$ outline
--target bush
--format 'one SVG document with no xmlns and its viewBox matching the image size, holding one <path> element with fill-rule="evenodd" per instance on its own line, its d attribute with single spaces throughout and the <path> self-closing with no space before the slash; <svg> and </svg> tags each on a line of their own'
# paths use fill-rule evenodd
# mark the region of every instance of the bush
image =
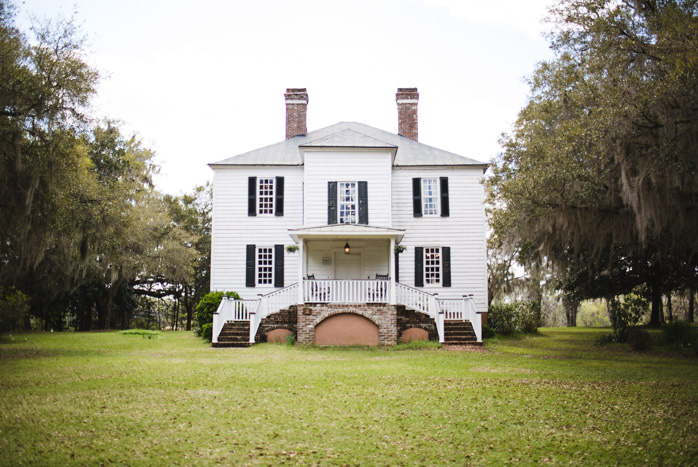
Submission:
<svg viewBox="0 0 698 467">
<path fill-rule="evenodd" d="M 296 342 L 296 338 L 295 334 L 292 333 L 287 335 L 285 341 L 287 346 L 294 346 Z"/>
<path fill-rule="evenodd" d="M 651 339 L 650 335 L 647 331 L 640 329 L 632 329 L 628 331 L 628 341 L 631 347 L 635 351 L 643 351 L 649 349 L 651 346 Z"/>
<path fill-rule="evenodd" d="M 489 325 L 496 333 L 508 335 L 518 331 L 526 333 L 535 333 L 540 323 L 539 319 L 540 315 L 540 306 L 537 302 L 521 301 L 521 302 L 494 304 L 489 307 L 488 314 L 488 321 Z"/>
<path fill-rule="evenodd" d="M 0 287 L 0 332 L 7 332 L 23 328 L 25 316 L 29 310 L 30 298 L 22 292 L 12 288 L 4 288 Z"/>
<path fill-rule="evenodd" d="M 151 339 L 160 337 L 160 333 L 158 331 L 142 329 L 131 329 L 125 330 L 119 332 L 120 334 L 125 335 L 139 335 L 145 338 Z"/>
<path fill-rule="evenodd" d="M 697 339 L 690 324 L 684 321 L 675 321 L 671 323 L 668 323 L 662 326 L 664 339 L 666 343 L 680 348 L 692 346 Z"/>
<path fill-rule="evenodd" d="M 240 298 L 236 292 L 210 292 L 204 296 L 196 306 L 196 322 L 198 331 L 198 335 L 202 335 L 204 325 L 213 322 L 213 314 L 218 308 L 223 297 L 224 296 L 232 297 L 236 299 Z"/>
<path fill-rule="evenodd" d="M 619 342 L 627 342 L 629 337 L 630 327 L 636 325 L 649 308 L 649 302 L 639 294 L 633 293 L 629 293 L 624 296 L 622 301 L 614 298 L 609 304 L 609 309 L 610 313 L 613 318 L 612 325 L 616 341 Z"/>
<path fill-rule="evenodd" d="M 209 342 L 212 341 L 212 330 L 213 324 L 211 323 L 205 323 L 201 328 L 201 334 L 200 332 L 201 337 L 208 340 Z"/>
<path fill-rule="evenodd" d="M 485 339 L 495 337 L 495 332 L 492 328 L 487 325 L 483 325 L 482 328 L 482 338 Z"/>
</svg>

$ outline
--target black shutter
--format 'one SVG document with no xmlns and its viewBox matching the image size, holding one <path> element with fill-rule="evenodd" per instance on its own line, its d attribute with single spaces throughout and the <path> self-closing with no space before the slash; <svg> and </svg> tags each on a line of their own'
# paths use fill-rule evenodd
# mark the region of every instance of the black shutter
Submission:
<svg viewBox="0 0 698 467">
<path fill-rule="evenodd" d="M 255 287 L 255 261 L 256 245 L 246 245 L 246 287 Z"/>
<path fill-rule="evenodd" d="M 394 253 L 395 261 L 395 282 L 399 282 L 399 270 L 400 272 L 399 263 L 399 259 L 400 255 L 399 251 L 397 251 Z"/>
<path fill-rule="evenodd" d="M 329 181 L 328 184 L 328 224 L 337 224 L 337 181 Z"/>
<path fill-rule="evenodd" d="M 451 262 L 450 247 L 441 247 L 442 265 L 442 273 L 443 271 L 442 286 L 445 287 L 451 287 Z"/>
<path fill-rule="evenodd" d="M 256 203 L 257 181 L 257 177 L 248 177 L 248 216 L 256 216 Z"/>
<path fill-rule="evenodd" d="M 440 177 L 440 187 L 441 209 L 441 217 L 449 217 L 450 213 L 449 204 L 449 196 L 448 177 Z"/>
<path fill-rule="evenodd" d="M 284 287 L 284 245 L 274 245 L 274 287 Z"/>
<path fill-rule="evenodd" d="M 278 177 L 277 175 L 276 180 L 275 208 L 275 216 L 283 216 L 284 212 L 284 177 Z"/>
<path fill-rule="evenodd" d="M 368 225 L 368 204 L 367 185 L 367 181 L 359 181 L 358 184 L 359 208 L 358 217 L 358 223 Z"/>
<path fill-rule="evenodd" d="M 422 208 L 421 185 L 421 178 L 412 178 L 413 196 L 413 217 L 422 217 Z"/>
<path fill-rule="evenodd" d="M 414 247 L 415 263 L 415 280 L 414 278 L 415 287 L 424 287 L 424 270 L 423 266 L 424 254 L 423 247 Z"/>
</svg>

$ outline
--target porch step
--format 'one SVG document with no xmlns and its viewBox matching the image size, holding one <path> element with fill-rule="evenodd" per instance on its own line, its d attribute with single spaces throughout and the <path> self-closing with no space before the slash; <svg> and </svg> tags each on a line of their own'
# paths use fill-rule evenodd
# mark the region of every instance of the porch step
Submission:
<svg viewBox="0 0 698 467">
<path fill-rule="evenodd" d="M 469 321 L 461 322 L 450 322 L 448 321 L 444 323 L 444 340 L 446 345 L 482 345 L 482 343 L 477 342 L 477 338 L 471 323 Z"/>
<path fill-rule="evenodd" d="M 218 342 L 211 345 L 214 347 L 246 347 L 250 346 L 249 339 L 250 326 L 249 321 L 227 321 L 224 325 L 218 337 Z"/>
</svg>

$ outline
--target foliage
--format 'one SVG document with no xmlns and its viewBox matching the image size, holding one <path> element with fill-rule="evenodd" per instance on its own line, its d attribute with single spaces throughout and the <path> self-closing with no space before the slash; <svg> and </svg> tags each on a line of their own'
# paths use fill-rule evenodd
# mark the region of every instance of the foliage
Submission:
<svg viewBox="0 0 698 467">
<path fill-rule="evenodd" d="M 491 327 L 487 325 L 483 325 L 482 328 L 482 338 L 485 339 L 491 338 L 495 336 L 495 332 Z"/>
<path fill-rule="evenodd" d="M 631 348 L 635 351 L 641 351 L 648 350 L 651 346 L 652 343 L 650 335 L 646 330 L 636 328 L 632 329 L 628 332 L 628 342 Z"/>
<path fill-rule="evenodd" d="M 289 253 L 294 253 L 298 251 L 299 249 L 300 248 L 296 245 L 289 245 L 284 249 Z"/>
<path fill-rule="evenodd" d="M 120 334 L 125 335 L 138 335 L 149 339 L 156 338 L 160 338 L 160 333 L 157 331 L 142 329 L 131 329 L 125 330 L 119 332 Z"/>
<path fill-rule="evenodd" d="M 665 342 L 671 345 L 679 348 L 694 347 L 694 350 L 698 345 L 698 329 L 693 328 L 690 324 L 684 321 L 676 321 L 664 324 L 662 327 L 663 335 Z"/>
<path fill-rule="evenodd" d="M 502 138 L 503 151 L 493 163 L 493 173 L 487 184 L 492 229 L 515 253 L 523 264 L 545 261 L 552 263 L 563 288 L 573 300 L 625 294 L 641 283 L 652 288 L 653 305 L 652 324 L 659 325 L 662 293 L 696 281 L 698 237 L 691 233 L 698 231 L 698 160 L 695 156 L 695 142 L 698 137 L 698 34 L 695 2 L 682 0 L 621 2 L 609 0 L 563 0 L 550 11 L 554 29 L 549 38 L 556 57 L 539 65 L 530 79 L 531 94 L 511 133 Z"/>
<path fill-rule="evenodd" d="M 24 325 L 24 321 L 29 309 L 30 298 L 20 291 L 13 288 L 5 288 L 0 287 L 0 333 L 22 329 Z"/>
<path fill-rule="evenodd" d="M 594 301 L 588 300 L 581 303 L 580 310 L 577 317 L 577 322 L 579 326 L 586 327 L 610 327 L 611 325 L 605 305 L 600 301 Z"/>
<path fill-rule="evenodd" d="M 518 301 L 520 302 L 494 304 L 489 307 L 488 316 L 488 324 L 496 333 L 508 335 L 518 331 L 526 333 L 535 333 L 540 325 L 540 304 L 533 301 Z"/>
<path fill-rule="evenodd" d="M 68 324 L 78 329 L 129 327 L 137 309 L 136 296 L 171 297 L 176 326 L 181 301 L 190 327 L 194 304 L 208 291 L 210 255 L 210 187 L 197 187 L 193 193 L 178 197 L 164 196 L 153 189 L 152 178 L 158 168 L 153 164 L 154 153 L 133 136 L 124 135 L 116 122 L 91 115 L 90 101 L 94 96 L 99 73 L 86 62 L 83 38 L 74 18 L 33 24 L 28 36 L 14 26 L 15 6 L 10 1 L 0 0 L 0 205 L 0 288 L 13 288 L 32 298 L 27 323 L 37 322 L 45 329 L 64 329 Z"/>
<path fill-rule="evenodd" d="M 648 311 L 648 301 L 644 298 L 634 293 L 629 293 L 624 296 L 621 301 L 615 298 L 609 301 L 608 307 L 613 329 L 614 336 L 617 342 L 627 342 L 630 327 L 635 326 Z"/>
<path fill-rule="evenodd" d="M 218 308 L 223 297 L 224 296 L 238 299 L 241 297 L 234 291 L 224 292 L 216 291 L 218 292 L 209 292 L 200 300 L 196 307 L 196 319 L 199 329 L 203 330 L 203 326 L 208 323 L 213 323 L 213 314 Z"/>
<path fill-rule="evenodd" d="M 210 342 L 212 339 L 213 323 L 206 323 L 201 326 L 200 336 L 204 339 Z"/>
<path fill-rule="evenodd" d="M 161 464 L 166 457 L 171 464 L 257 463 L 261 464 L 478 465 L 511 463 L 607 465 L 694 464 L 696 450 L 695 431 L 698 367 L 694 358 L 656 348 L 652 353 L 635 354 L 623 348 L 610 350 L 591 345 L 599 329 L 540 329 L 541 335 L 486 343 L 487 352 L 445 351 L 331 350 L 262 344 L 242 349 L 211 349 L 207 343 L 185 332 L 163 332 L 162 338 L 145 341 L 110 333 L 30 333 L 0 342 L 3 411 L 0 420 L 4 457 L 16 464 L 95 464 L 124 463 Z"/>
<path fill-rule="evenodd" d="M 296 343 L 296 335 L 292 333 L 286 336 L 285 342 L 287 346 L 294 346 Z"/>
</svg>

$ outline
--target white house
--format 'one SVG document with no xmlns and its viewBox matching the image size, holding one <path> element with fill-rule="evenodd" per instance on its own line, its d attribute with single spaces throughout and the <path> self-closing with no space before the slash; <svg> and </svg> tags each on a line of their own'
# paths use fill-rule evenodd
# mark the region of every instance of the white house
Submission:
<svg viewBox="0 0 698 467">
<path fill-rule="evenodd" d="M 482 316 L 487 310 L 486 231 L 482 178 L 486 164 L 418 142 L 417 88 L 402 88 L 397 91 L 398 135 L 355 122 L 343 122 L 311 132 L 306 131 L 307 89 L 286 89 L 286 140 L 211 164 L 214 171 L 211 282 L 211 290 L 238 292 L 242 300 L 225 299 L 214 316 L 213 345 L 232 346 L 277 339 L 294 332 L 301 343 L 334 344 L 391 344 L 416 338 L 433 338 L 448 343 L 480 343 Z"/>
</svg>

